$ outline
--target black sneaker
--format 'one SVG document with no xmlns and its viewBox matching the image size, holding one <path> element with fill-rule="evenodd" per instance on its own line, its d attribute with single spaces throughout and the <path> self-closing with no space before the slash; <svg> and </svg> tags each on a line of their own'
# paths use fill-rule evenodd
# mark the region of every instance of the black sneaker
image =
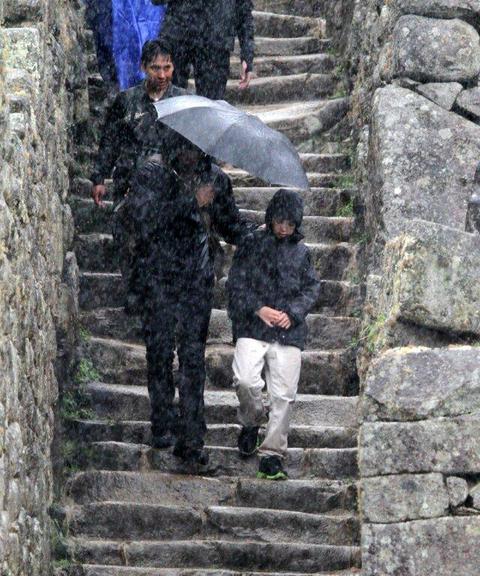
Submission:
<svg viewBox="0 0 480 576">
<path fill-rule="evenodd" d="M 253 455 L 256 451 L 258 447 L 258 435 L 259 427 L 242 427 L 241 431 L 238 437 L 238 441 L 237 443 L 239 451 L 242 456 L 249 456 Z"/>
<path fill-rule="evenodd" d="M 257 478 L 261 479 L 274 480 L 286 480 L 288 476 L 287 472 L 283 468 L 282 461 L 279 457 L 275 456 L 267 456 L 261 458 L 259 465 L 259 470 L 257 473 Z"/>
<path fill-rule="evenodd" d="M 169 448 L 174 445 L 175 437 L 169 432 L 161 435 L 152 435 L 151 446 L 155 449 L 165 449 Z"/>
<path fill-rule="evenodd" d="M 173 452 L 174 456 L 182 459 L 187 463 L 196 464 L 202 466 L 206 466 L 209 462 L 209 456 L 205 449 L 195 448 L 191 448 L 187 447 L 181 442 L 177 442 L 174 447 Z"/>
</svg>

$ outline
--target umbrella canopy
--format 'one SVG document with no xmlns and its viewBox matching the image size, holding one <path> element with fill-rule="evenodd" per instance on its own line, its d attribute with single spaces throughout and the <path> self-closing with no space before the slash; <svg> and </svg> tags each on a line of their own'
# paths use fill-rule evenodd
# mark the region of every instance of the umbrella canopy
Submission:
<svg viewBox="0 0 480 576">
<path fill-rule="evenodd" d="M 163 100 L 155 104 L 159 120 L 179 133 L 207 154 L 242 169 L 272 184 L 298 188 L 304 190 L 309 189 L 308 179 L 296 149 L 284 135 L 270 128 L 255 116 L 245 113 L 223 101 L 214 101 L 204 97 L 192 95 L 186 95 Z"/>
</svg>

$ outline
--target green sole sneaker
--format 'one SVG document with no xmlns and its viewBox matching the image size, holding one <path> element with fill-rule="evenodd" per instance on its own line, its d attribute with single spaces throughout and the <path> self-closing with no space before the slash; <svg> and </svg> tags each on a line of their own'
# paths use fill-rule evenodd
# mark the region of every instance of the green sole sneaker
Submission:
<svg viewBox="0 0 480 576">
<path fill-rule="evenodd" d="M 256 474 L 257 479 L 262 479 L 276 481 L 281 481 L 286 480 L 288 479 L 288 475 L 284 472 L 280 471 L 273 475 L 269 475 L 265 473 L 261 472 L 257 472 L 257 476 Z"/>
</svg>

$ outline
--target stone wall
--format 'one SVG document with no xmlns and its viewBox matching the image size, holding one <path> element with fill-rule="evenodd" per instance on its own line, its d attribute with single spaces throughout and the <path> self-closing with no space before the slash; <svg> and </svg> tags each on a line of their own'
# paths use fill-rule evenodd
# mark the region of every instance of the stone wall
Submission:
<svg viewBox="0 0 480 576">
<path fill-rule="evenodd" d="M 79 111 L 75 104 L 78 98 L 86 89 L 86 75 L 81 73 L 83 64 L 81 6 L 78 0 L 0 0 L 0 376 L 0 571 L 3 576 L 29 576 L 50 574 L 50 524 L 48 510 L 53 498 L 51 451 L 54 423 L 54 408 L 58 394 L 57 373 L 65 374 L 60 356 L 66 353 L 76 309 L 75 279 L 76 275 L 75 259 L 69 251 L 72 242 L 73 228 L 71 213 L 68 205 L 69 173 L 73 153 L 70 138 Z"/>
<path fill-rule="evenodd" d="M 368 250 L 365 264 L 367 295 L 358 362 L 361 379 L 361 426 L 359 453 L 363 562 L 364 576 L 475 575 L 480 565 L 480 381 L 478 344 L 480 335 L 480 236 L 464 232 L 468 201 L 474 189 L 474 174 L 480 158 L 480 36 L 480 3 L 461 0 L 341 0 L 354 8 L 347 41 L 341 42 L 352 78 L 351 117 L 357 140 L 357 175 Z"/>
</svg>

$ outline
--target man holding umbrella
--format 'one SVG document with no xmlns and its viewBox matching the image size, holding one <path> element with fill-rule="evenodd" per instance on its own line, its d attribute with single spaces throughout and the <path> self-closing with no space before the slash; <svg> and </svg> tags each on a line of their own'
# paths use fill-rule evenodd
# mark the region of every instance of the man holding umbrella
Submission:
<svg viewBox="0 0 480 576">
<path fill-rule="evenodd" d="M 232 244 L 237 244 L 256 228 L 255 224 L 243 221 L 235 204 L 230 179 L 196 147 L 187 145 L 176 151 L 168 165 L 161 159 L 151 158 L 137 171 L 132 183 L 132 193 L 127 197 L 128 211 L 135 233 L 135 270 L 129 287 L 142 303 L 142 324 L 147 353 L 148 386 L 151 405 L 152 447 L 160 449 L 167 448 L 175 442 L 174 455 L 181 458 L 189 465 L 204 465 L 208 463 L 208 454 L 204 451 L 205 420 L 204 416 L 205 350 L 213 298 L 215 249 L 218 244 L 217 234 Z M 173 374 L 173 364 L 175 347 L 179 360 L 178 380 L 179 400 L 178 413 L 174 407 L 175 384 Z"/>
</svg>

